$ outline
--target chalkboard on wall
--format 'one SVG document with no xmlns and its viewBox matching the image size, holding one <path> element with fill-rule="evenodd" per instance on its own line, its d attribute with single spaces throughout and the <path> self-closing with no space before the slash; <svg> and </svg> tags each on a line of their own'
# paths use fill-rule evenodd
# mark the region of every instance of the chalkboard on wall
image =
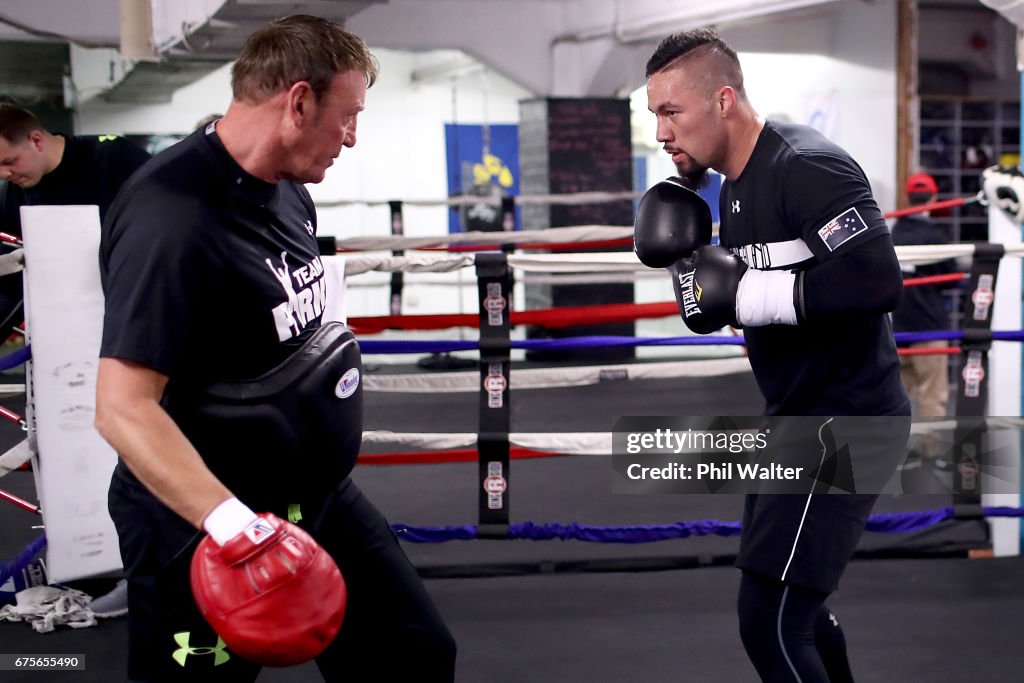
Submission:
<svg viewBox="0 0 1024 683">
<path fill-rule="evenodd" d="M 550 192 L 554 194 L 593 191 L 623 192 L 632 190 L 632 157 L 629 100 L 586 98 L 582 99 L 548 99 L 548 136 Z M 626 201 L 585 205 L 551 206 L 551 226 L 594 224 L 632 225 L 632 202 Z"/>
<path fill-rule="evenodd" d="M 608 98 L 547 98 L 522 102 L 520 108 L 520 173 L 523 194 L 556 194 L 597 191 L 626 192 L 632 190 L 632 155 L 629 100 Z M 534 224 L 523 227 L 539 228 L 594 224 L 627 226 L 632 224 L 632 202 L 626 201 L 583 205 L 549 205 L 543 217 L 534 212 L 530 217 Z"/>
<path fill-rule="evenodd" d="M 629 100 L 608 98 L 546 98 L 520 102 L 520 190 L 525 194 L 567 194 L 583 192 L 630 192 L 633 188 L 631 130 Z M 526 230 L 581 225 L 605 225 L 628 226 L 633 223 L 633 201 L 627 200 L 575 205 L 531 204 L 523 207 L 523 226 Z M 545 285 L 528 283 L 526 289 L 527 303 L 540 308 L 632 302 L 634 298 L 633 283 L 612 283 L 581 285 Z M 529 351 L 526 356 L 529 360 L 623 362 L 634 357 L 633 349 L 628 347 L 564 351 Z M 632 322 L 577 326 L 555 330 L 527 328 L 528 338 L 551 338 L 598 335 L 635 336 L 635 328 Z"/>
</svg>

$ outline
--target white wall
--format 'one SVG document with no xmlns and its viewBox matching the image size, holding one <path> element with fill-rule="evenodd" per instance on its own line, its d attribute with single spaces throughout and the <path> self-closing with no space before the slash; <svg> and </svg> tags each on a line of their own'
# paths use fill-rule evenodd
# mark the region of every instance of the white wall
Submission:
<svg viewBox="0 0 1024 683">
<path fill-rule="evenodd" d="M 882 0 L 872 3 L 832 3 L 830 14 L 767 21 L 723 31 L 723 35 L 741 54 L 751 100 L 761 113 L 809 123 L 814 111 L 824 111 L 825 132 L 852 153 L 866 170 L 883 211 L 895 206 L 895 0 Z M 322 184 L 309 187 L 315 201 L 439 198 L 447 195 L 443 124 L 447 123 L 517 123 L 518 101 L 533 94 L 493 70 L 478 69 L 438 75 L 432 66 L 453 60 L 454 51 L 412 52 L 375 48 L 382 70 L 378 83 L 369 90 L 355 149 L 345 150 Z M 80 133 L 186 133 L 201 116 L 225 109 L 230 99 L 229 72 L 226 67 L 177 92 L 169 105 L 139 106 L 112 105 L 95 99 L 84 103 L 76 114 Z M 388 208 L 348 207 L 320 210 L 321 233 L 345 236 L 389 234 Z M 410 287 L 403 305 L 406 313 L 474 312 L 476 295 L 469 287 L 460 298 L 452 287 Z M 379 282 L 382 286 L 369 290 L 357 287 L 350 291 L 351 315 L 385 314 L 387 310 L 386 275 L 364 277 L 360 282 Z M 447 209 L 406 207 L 407 235 L 432 235 L 447 233 Z M 654 147 L 653 121 L 644 94 L 635 113 L 636 138 Z M 652 182 L 671 173 L 671 166 L 659 152 L 647 150 L 652 158 L 648 178 Z M 671 300 L 668 287 L 643 284 L 637 289 L 640 301 Z M 445 276 L 407 276 L 406 281 L 445 280 Z M 412 80 L 413 73 L 433 72 L 430 78 Z M 642 74 L 638 68 L 635 86 L 642 86 Z M 794 42 L 794 31 L 805 37 Z"/>
<path fill-rule="evenodd" d="M 315 201 L 421 199 L 443 199 L 447 194 L 444 124 L 517 124 L 519 101 L 533 94 L 493 71 L 482 68 L 458 70 L 447 75 L 432 66 L 454 62 L 461 55 L 453 51 L 418 53 L 372 48 L 381 65 L 379 81 L 367 91 L 366 109 L 360 118 L 356 147 L 344 150 L 321 184 L 307 186 Z M 80 133 L 159 134 L 183 134 L 191 131 L 196 121 L 212 112 L 224 112 L 230 101 L 230 70 L 229 65 L 176 92 L 170 104 L 135 106 L 107 103 L 98 98 L 84 102 L 76 113 L 76 131 Z M 388 207 L 353 207 L 319 209 L 320 234 L 343 237 L 391 234 Z M 476 287 L 431 286 L 427 288 L 410 287 L 404 301 L 404 313 L 476 312 Z M 360 275 L 359 283 L 379 283 L 378 288 L 355 287 L 349 290 L 350 315 L 382 315 L 388 313 L 387 274 Z M 448 213 L 445 207 L 405 207 L 406 235 L 414 236 L 442 235 L 448 233 Z M 454 275 L 406 275 L 406 281 L 457 282 L 460 276 Z M 414 72 L 432 74 L 412 82 Z M 472 285 L 472 273 L 461 275 Z"/>
<path fill-rule="evenodd" d="M 882 212 L 896 208 L 896 65 L 895 0 L 880 0 L 872 4 L 845 2 L 832 6 L 835 12 L 761 22 L 719 32 L 739 54 L 749 100 L 762 116 L 813 125 L 853 155 L 865 171 Z M 655 118 L 647 109 L 646 90 L 642 86 L 631 95 L 634 121 L 634 143 L 647 145 L 649 185 L 675 173 L 669 157 L 658 147 L 655 138 Z M 643 302 L 672 300 L 668 281 L 644 281 L 637 284 L 637 300 Z M 659 321 L 644 324 L 645 333 L 678 335 L 686 332 L 673 322 Z"/>
<path fill-rule="evenodd" d="M 361 117 L 357 146 L 344 152 L 322 183 L 309 188 L 315 201 L 419 199 L 441 199 L 448 195 L 444 124 L 514 124 L 518 122 L 518 101 L 532 94 L 492 70 L 481 69 L 449 78 L 443 77 L 414 82 L 409 79 L 414 71 L 446 59 L 445 54 L 413 53 L 374 49 L 381 63 L 381 78 L 367 93 L 367 109 Z M 410 314 L 477 312 L 475 279 L 471 271 L 444 275 L 407 275 L 403 312 Z M 319 209 L 320 233 L 342 237 L 358 235 L 388 235 L 391 227 L 387 206 Z M 383 286 L 370 289 L 355 287 L 349 290 L 350 315 L 387 315 L 387 274 L 361 275 L 357 283 L 377 282 Z M 448 210 L 444 207 L 404 207 L 406 236 L 445 235 L 448 231 Z M 416 282 L 465 282 L 466 286 L 415 286 Z M 445 338 L 445 333 L 429 333 L 427 338 Z"/>
</svg>

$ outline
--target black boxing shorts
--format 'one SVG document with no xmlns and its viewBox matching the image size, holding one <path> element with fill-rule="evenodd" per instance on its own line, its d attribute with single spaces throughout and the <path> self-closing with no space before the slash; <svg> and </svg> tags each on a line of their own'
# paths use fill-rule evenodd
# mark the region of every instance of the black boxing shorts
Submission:
<svg viewBox="0 0 1024 683">
<path fill-rule="evenodd" d="M 362 439 L 363 415 L 360 348 L 352 332 L 342 323 L 330 322 L 320 326 L 287 360 L 268 372 L 251 380 L 214 383 L 188 395 L 188 399 L 175 401 L 171 414 L 217 478 L 252 509 L 277 511 L 294 504 L 316 506 L 346 478 L 355 465 Z"/>
</svg>

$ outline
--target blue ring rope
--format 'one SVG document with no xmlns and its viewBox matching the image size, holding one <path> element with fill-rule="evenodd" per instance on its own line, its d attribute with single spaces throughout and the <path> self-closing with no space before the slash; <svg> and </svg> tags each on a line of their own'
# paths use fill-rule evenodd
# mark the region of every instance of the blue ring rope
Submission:
<svg viewBox="0 0 1024 683">
<path fill-rule="evenodd" d="M 627 543 L 634 544 L 709 535 L 728 537 L 737 536 L 742 532 L 741 523 L 713 520 L 654 525 L 639 525 L 618 527 L 585 525 L 576 523 L 566 525 L 557 523 L 539 524 L 528 522 L 509 525 L 508 538 L 520 540 L 575 540 L 599 543 Z M 883 533 L 904 533 L 922 530 L 954 518 L 954 508 L 947 507 L 942 509 L 900 513 L 883 513 L 870 516 L 865 527 L 867 531 Z M 415 543 L 438 543 L 456 540 L 473 540 L 477 538 L 477 527 L 473 525 L 438 527 L 418 527 L 396 524 L 392 526 L 402 540 Z M 1024 508 L 998 507 L 984 507 L 986 517 L 1024 517 Z"/>
<path fill-rule="evenodd" d="M 3 585 L 9 578 L 29 565 L 40 551 L 46 546 L 47 542 L 45 533 L 38 538 L 30 543 L 9 563 L 5 565 L 0 565 L 0 585 Z"/>
<path fill-rule="evenodd" d="M 7 355 L 0 358 L 0 372 L 15 368 L 21 366 L 27 361 L 31 359 L 31 352 L 30 345 L 27 345 L 22 348 L 14 351 Z"/>
<path fill-rule="evenodd" d="M 524 339 L 511 341 L 511 348 L 530 350 L 565 350 L 612 347 L 665 346 L 745 345 L 743 336 L 717 336 L 677 337 L 585 336 L 556 339 Z M 457 351 L 478 350 L 479 344 L 477 340 L 446 341 L 380 340 L 362 340 L 359 345 L 363 353 L 371 354 L 436 353 Z M 963 331 L 946 330 L 940 331 L 895 333 L 895 339 L 898 344 L 940 340 L 958 341 L 963 339 Z M 998 341 L 1024 341 L 1024 330 L 992 331 L 992 339 Z"/>
</svg>

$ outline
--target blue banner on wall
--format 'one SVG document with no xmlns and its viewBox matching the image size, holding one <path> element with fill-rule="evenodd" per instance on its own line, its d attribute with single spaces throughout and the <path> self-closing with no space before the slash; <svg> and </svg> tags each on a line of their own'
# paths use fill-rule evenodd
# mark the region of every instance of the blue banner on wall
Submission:
<svg viewBox="0 0 1024 683">
<path fill-rule="evenodd" d="M 518 125 L 512 124 L 480 125 L 476 124 L 445 124 L 446 154 L 449 196 L 513 197 L 519 194 Z M 482 231 L 498 231 L 503 229 L 501 208 L 499 204 L 481 202 L 449 210 L 449 232 Z M 515 228 L 520 229 L 520 213 L 517 206 Z"/>
</svg>

